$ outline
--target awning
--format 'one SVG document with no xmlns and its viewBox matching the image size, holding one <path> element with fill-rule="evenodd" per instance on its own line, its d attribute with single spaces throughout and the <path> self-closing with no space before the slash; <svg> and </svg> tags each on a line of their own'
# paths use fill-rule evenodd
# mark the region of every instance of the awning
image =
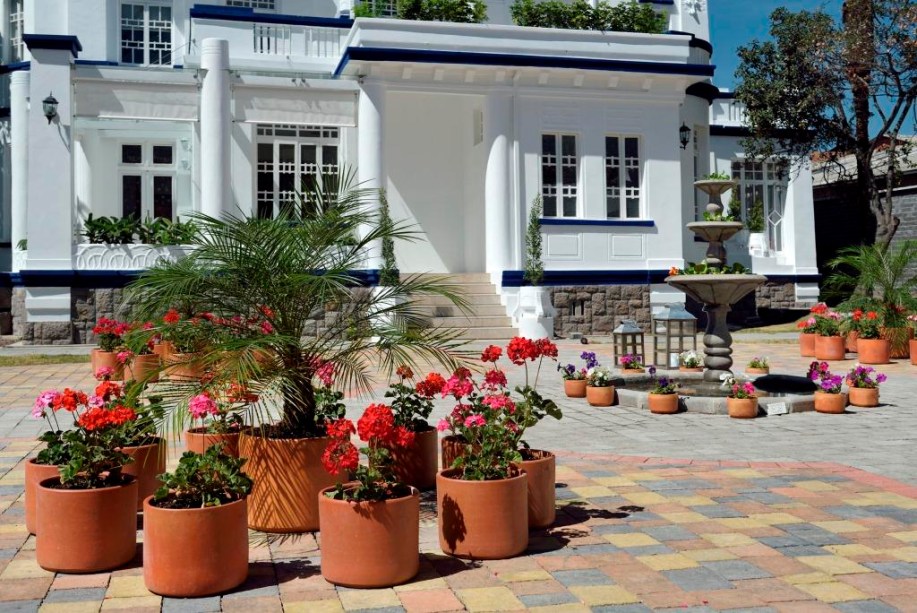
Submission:
<svg viewBox="0 0 917 613">
<path fill-rule="evenodd" d="M 235 87 L 233 91 L 234 103 L 234 120 L 239 122 L 273 124 L 288 124 L 338 126 L 356 126 L 357 97 L 354 91 L 334 91 L 328 90 L 314 91 L 298 89 Z"/>
<path fill-rule="evenodd" d="M 83 117 L 118 119 L 142 119 L 182 121 L 198 121 L 199 96 L 196 86 L 178 86 L 159 83 L 136 83 L 110 82 L 95 80 L 76 80 L 74 84 L 74 116 Z"/>
</svg>

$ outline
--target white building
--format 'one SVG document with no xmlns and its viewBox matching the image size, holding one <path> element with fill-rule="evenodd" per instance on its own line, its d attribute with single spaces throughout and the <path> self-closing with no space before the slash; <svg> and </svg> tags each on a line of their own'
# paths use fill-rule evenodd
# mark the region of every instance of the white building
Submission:
<svg viewBox="0 0 917 613">
<path fill-rule="evenodd" d="M 741 235 L 729 243 L 730 256 L 775 280 L 758 295 L 763 306 L 793 307 L 812 303 L 817 295 L 810 174 L 780 177 L 772 166 L 743 162 L 741 109 L 714 87 L 706 3 L 693 0 L 656 0 L 651 3 L 668 17 L 668 34 L 645 34 L 529 28 L 512 25 L 508 0 L 489 0 L 485 25 L 350 17 L 350 0 L 212 0 L 210 5 L 184 0 L 3 0 L 0 105 L 2 162 L 2 278 L 17 333 L 37 342 L 83 341 L 95 317 L 118 305 L 116 288 L 156 258 L 181 249 L 83 244 L 82 223 L 88 216 L 183 216 L 193 211 L 273 215 L 305 176 L 349 164 L 366 185 L 386 187 L 393 217 L 417 223 L 424 240 L 400 246 L 396 256 L 402 272 L 484 273 L 493 286 L 490 314 L 512 316 L 522 281 L 525 222 L 529 205 L 540 194 L 544 200 L 545 284 L 553 289 L 558 331 L 607 332 L 625 315 L 647 323 L 649 308 L 685 299 L 662 282 L 671 267 L 702 259 L 704 248 L 684 227 L 705 205 L 691 181 L 712 171 L 735 172 L 748 207 L 759 196 L 767 206 L 769 256 L 749 258 Z M 57 116 L 47 120 L 42 102 L 53 94 Z M 690 127 L 690 142 L 682 148 L 679 127 Z"/>
</svg>

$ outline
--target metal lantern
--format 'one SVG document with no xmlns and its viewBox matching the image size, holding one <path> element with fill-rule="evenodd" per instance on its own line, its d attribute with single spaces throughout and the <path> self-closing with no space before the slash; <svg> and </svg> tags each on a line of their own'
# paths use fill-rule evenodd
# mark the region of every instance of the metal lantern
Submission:
<svg viewBox="0 0 917 613">
<path fill-rule="evenodd" d="M 42 101 L 43 112 L 49 123 L 49 125 L 56 116 L 57 118 L 57 108 L 59 103 L 52 93 Z"/>
<path fill-rule="evenodd" d="M 620 325 L 613 330 L 614 351 L 615 365 L 620 364 L 620 358 L 628 354 L 635 355 L 643 362 L 645 357 L 644 334 L 634 320 L 624 319 Z"/>
<path fill-rule="evenodd" d="M 679 364 L 679 355 L 688 349 L 687 339 L 690 339 L 691 349 L 697 351 L 697 318 L 688 312 L 682 304 L 677 303 L 664 306 L 652 319 L 654 333 L 653 340 L 654 362 L 657 366 L 677 368 Z"/>
</svg>

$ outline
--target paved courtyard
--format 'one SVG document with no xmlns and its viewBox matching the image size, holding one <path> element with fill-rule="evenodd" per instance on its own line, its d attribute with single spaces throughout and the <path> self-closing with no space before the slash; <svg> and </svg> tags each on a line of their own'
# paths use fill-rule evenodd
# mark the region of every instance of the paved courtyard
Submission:
<svg viewBox="0 0 917 613">
<path fill-rule="evenodd" d="M 558 452 L 558 523 L 550 530 L 533 534 L 527 554 L 512 560 L 468 563 L 446 557 L 437 549 L 435 511 L 427 494 L 421 526 L 422 572 L 411 584 L 384 590 L 337 590 L 321 579 L 319 542 L 311 535 L 269 542 L 253 532 L 251 578 L 242 588 L 224 597 L 195 600 L 162 599 L 144 590 L 139 554 L 131 566 L 114 572 L 79 576 L 56 575 L 41 570 L 34 561 L 34 539 L 24 531 L 22 497 L 23 461 L 36 450 L 34 438 L 42 426 L 27 415 L 33 399 L 43 388 L 92 386 L 87 363 L 0 369 L 0 611 L 93 611 L 117 609 L 161 611 L 451 611 L 533 610 L 552 611 L 917 611 L 917 470 L 915 466 L 917 368 L 903 361 L 882 368 L 889 376 L 878 409 L 856 409 L 839 416 L 804 413 L 744 421 L 691 413 L 657 417 L 636 409 L 590 407 L 582 400 L 565 399 L 553 365 L 546 365 L 539 387 L 560 403 L 566 415 L 561 422 L 546 421 L 530 434 L 532 445 Z M 808 364 L 793 344 L 738 341 L 735 355 L 738 368 L 754 355 L 768 355 L 773 371 L 803 375 Z M 561 362 L 572 361 L 584 349 L 596 352 L 603 363 L 611 364 L 611 345 L 561 342 Z M 350 399 L 350 410 L 355 416 L 368 399 Z M 509 364 L 501 364 L 517 382 L 521 374 Z M 852 360 L 837 365 L 839 373 L 856 364 Z M 441 402 L 435 418 L 452 408 Z"/>
</svg>

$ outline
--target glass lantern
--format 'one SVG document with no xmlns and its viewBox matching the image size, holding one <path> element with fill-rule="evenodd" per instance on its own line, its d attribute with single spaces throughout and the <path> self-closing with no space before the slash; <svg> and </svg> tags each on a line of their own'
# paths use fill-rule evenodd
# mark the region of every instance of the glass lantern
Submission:
<svg viewBox="0 0 917 613">
<path fill-rule="evenodd" d="M 620 325 L 613 330 L 614 357 L 616 366 L 620 365 L 620 358 L 628 354 L 637 356 L 640 361 L 644 363 L 645 355 L 644 334 L 634 320 L 624 319 Z"/>
<path fill-rule="evenodd" d="M 679 368 L 679 355 L 689 349 L 697 352 L 697 318 L 688 312 L 682 304 L 676 303 L 664 306 L 652 319 L 654 362 L 658 367 Z M 690 348 L 688 342 L 690 338 Z"/>
</svg>

